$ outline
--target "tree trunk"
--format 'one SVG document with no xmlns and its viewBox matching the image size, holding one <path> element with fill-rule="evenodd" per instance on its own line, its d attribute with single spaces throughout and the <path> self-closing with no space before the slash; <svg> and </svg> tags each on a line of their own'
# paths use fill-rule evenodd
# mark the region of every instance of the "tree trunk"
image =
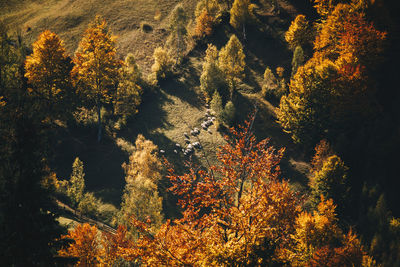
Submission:
<svg viewBox="0 0 400 267">
<path fill-rule="evenodd" d="M 98 120 L 98 134 L 97 141 L 100 142 L 102 137 L 102 130 L 101 113 L 101 103 L 99 97 L 98 98 L 97 104 Z"/>
</svg>

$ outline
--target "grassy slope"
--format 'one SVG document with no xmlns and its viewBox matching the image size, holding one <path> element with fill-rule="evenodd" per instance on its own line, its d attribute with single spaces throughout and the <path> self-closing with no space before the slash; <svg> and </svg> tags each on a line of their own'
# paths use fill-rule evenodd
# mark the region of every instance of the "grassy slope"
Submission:
<svg viewBox="0 0 400 267">
<path fill-rule="evenodd" d="M 95 142 L 95 128 L 76 128 L 60 129 L 57 139 L 57 144 L 54 148 L 56 157 L 51 164 L 60 178 L 68 178 L 74 158 L 78 156 L 84 161 L 88 189 L 94 191 L 106 201 L 118 205 L 124 184 L 124 175 L 120 166 L 129 157 L 117 144 L 117 137 L 132 144 L 139 133 L 152 140 L 162 149 L 166 150 L 166 157 L 173 162 L 181 162 L 183 158 L 172 152 L 176 143 L 184 144 L 183 132 L 190 132 L 190 127 L 199 126 L 204 116 L 205 110 L 199 87 L 199 79 L 204 51 L 203 47 L 193 52 L 181 69 L 181 75 L 174 80 L 162 84 L 160 92 L 146 92 L 139 114 L 129 123 L 127 128 L 115 134 L 108 134 L 100 145 Z M 69 52 L 73 53 L 85 28 L 96 14 L 102 14 L 110 25 L 112 30 L 118 37 L 119 52 L 122 57 L 130 51 L 135 55 L 142 70 L 147 73 L 152 63 L 152 53 L 155 47 L 163 44 L 167 35 L 166 28 L 169 13 L 176 4 L 178 0 L 66 0 L 12 0 L 0 14 L 3 19 L 10 24 L 13 29 L 20 27 L 27 42 L 32 43 L 41 31 L 48 28 L 57 33 L 64 39 Z M 290 54 L 282 40 L 282 34 L 298 11 L 285 0 L 279 1 L 282 8 L 279 16 L 270 13 L 268 8 L 261 10 L 259 18 L 264 24 L 263 28 L 249 27 L 247 41 L 245 47 L 247 65 L 246 78 L 241 104 L 237 109 L 244 115 L 238 121 L 244 120 L 254 103 L 258 104 L 259 110 L 255 126 L 256 133 L 259 138 L 271 137 L 272 144 L 278 147 L 287 146 L 287 156 L 282 163 L 285 177 L 292 178 L 299 185 L 304 184 L 304 174 L 307 170 L 307 165 L 303 162 L 294 159 L 304 158 L 294 147 L 288 135 L 283 133 L 275 121 L 274 108 L 269 102 L 262 99 L 257 95 L 266 65 L 275 68 L 279 66 L 290 67 Z M 212 134 L 202 131 L 200 138 L 211 161 L 215 161 L 215 148 L 223 142 L 223 137 L 211 126 Z M 233 30 L 226 24 L 218 30 L 212 40 L 219 48 L 224 44 Z M 153 26 L 153 32 L 143 33 L 138 26 L 144 21 Z M 183 0 L 189 12 L 193 11 L 197 0 Z M 161 20 L 155 20 L 154 16 L 157 12 L 161 12 Z M 204 164 L 201 152 L 198 159 Z"/>
</svg>

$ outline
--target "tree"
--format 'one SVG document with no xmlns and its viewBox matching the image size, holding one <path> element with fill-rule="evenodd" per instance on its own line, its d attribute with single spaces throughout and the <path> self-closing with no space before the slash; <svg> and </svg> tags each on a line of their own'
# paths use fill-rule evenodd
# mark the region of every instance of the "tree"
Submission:
<svg viewBox="0 0 400 267">
<path fill-rule="evenodd" d="M 328 199 L 333 199 L 337 205 L 339 205 L 341 211 L 345 208 L 347 195 L 348 195 L 347 178 L 347 173 L 348 167 L 345 166 L 343 161 L 336 155 L 332 155 L 323 161 L 321 169 L 315 171 L 311 174 L 310 178 L 309 185 L 311 189 L 311 196 L 312 200 L 315 205 L 317 204 L 321 195 Z"/>
<path fill-rule="evenodd" d="M 100 233 L 99 232 L 96 226 L 91 226 L 87 223 L 83 224 L 78 224 L 73 230 L 69 230 L 67 235 L 60 236 L 63 239 L 70 239 L 74 241 L 65 248 L 63 248 L 59 251 L 59 255 L 65 257 L 75 257 L 79 259 L 77 263 L 78 266 L 94 266 L 99 263 L 101 250 L 100 251 L 98 237 Z"/>
<path fill-rule="evenodd" d="M 136 63 L 133 55 L 129 53 L 126 57 L 124 64 L 120 70 L 120 78 L 115 99 L 114 101 L 115 113 L 119 115 L 127 116 L 138 113 L 138 107 L 141 102 L 141 96 L 143 92 L 142 88 L 139 84 L 140 82 L 141 76 L 139 68 Z"/>
<path fill-rule="evenodd" d="M 218 65 L 218 52 L 217 48 L 213 45 L 209 44 L 206 53 L 205 61 L 203 64 L 203 69 L 202 73 L 200 77 L 200 86 L 207 100 L 210 101 L 215 91 L 223 92 L 227 89 L 227 84 L 225 79 L 224 74 L 221 70 Z"/>
<path fill-rule="evenodd" d="M 139 135 L 136 140 L 135 145 L 135 152 L 132 153 L 129 159 L 129 164 L 123 164 L 126 176 L 125 178 L 126 184 L 122 200 L 120 212 L 118 220 L 122 225 L 130 226 L 131 217 L 142 221 L 151 220 L 152 229 L 155 230 L 161 225 L 163 219 L 162 210 L 162 199 L 158 194 L 158 189 L 157 184 L 161 177 L 162 164 L 157 155 L 158 148 L 150 140 L 146 140 L 143 135 Z"/>
<path fill-rule="evenodd" d="M 339 74 L 338 67 L 328 60 L 323 61 L 311 60 L 304 65 L 300 67 L 291 81 L 289 87 L 289 94 L 281 98 L 278 114 L 278 118 L 279 122 L 285 130 L 292 133 L 292 137 L 294 141 L 299 143 L 314 144 L 322 137 L 330 125 L 335 124 L 331 115 L 330 104 L 332 101 L 331 95 L 337 88 L 334 83 L 338 80 Z"/>
<path fill-rule="evenodd" d="M 223 110 L 223 106 L 222 99 L 218 91 L 216 90 L 214 93 L 211 101 L 210 104 L 211 109 L 215 112 L 218 118 L 221 119 L 222 114 Z"/>
<path fill-rule="evenodd" d="M 186 43 L 187 31 L 186 26 L 188 18 L 184 9 L 182 5 L 178 4 L 173 10 L 171 15 L 170 22 L 170 35 L 167 40 L 167 44 L 170 48 L 171 53 L 176 53 L 175 60 L 176 65 L 181 59 L 186 49 Z"/>
<path fill-rule="evenodd" d="M 250 1 L 251 0 L 235 0 L 231 9 L 230 10 L 230 24 L 237 30 L 242 30 L 244 40 L 246 40 L 246 33 L 245 29 L 246 23 L 248 23 L 253 17 L 253 6 Z"/>
<path fill-rule="evenodd" d="M 293 239 L 293 245 L 287 247 L 290 248 L 280 255 L 289 260 L 291 266 L 367 266 L 362 263 L 372 262 L 372 258 L 367 255 L 356 236 L 351 230 L 346 235 L 339 227 L 335 212 L 336 207 L 331 200 L 326 200 L 321 196 L 321 201 L 316 211 L 311 214 L 307 212 L 303 212 L 296 218 L 295 233 L 292 237 Z"/>
<path fill-rule="evenodd" d="M 86 31 L 80 43 L 74 59 L 75 66 L 73 68 L 71 74 L 73 79 L 78 87 L 78 89 L 89 102 L 94 103 L 97 108 L 98 122 L 98 142 L 100 142 L 102 134 L 101 107 L 106 103 L 110 103 L 113 95 L 113 91 L 116 87 L 118 76 L 118 70 L 122 63 L 117 57 L 115 45 L 115 39 L 108 30 L 106 22 L 99 16 L 97 16 Z"/>
<path fill-rule="evenodd" d="M 305 63 L 305 58 L 303 48 L 302 50 L 301 46 L 297 46 L 294 51 L 293 53 L 292 64 L 292 69 L 291 76 L 293 77 L 297 71 L 297 69 Z"/>
<path fill-rule="evenodd" d="M 97 217 L 98 213 L 98 207 L 100 206 L 101 202 L 96 198 L 92 192 L 88 192 L 84 194 L 77 207 L 78 211 L 82 213 L 83 214 L 93 217 Z"/>
<path fill-rule="evenodd" d="M 279 247 L 288 240 L 286 235 L 294 230 L 293 223 L 299 211 L 298 200 L 286 181 L 278 182 L 279 170 L 278 164 L 283 154 L 283 150 L 277 151 L 268 145 L 268 140 L 257 142 L 251 131 L 252 122 L 248 121 L 244 127 L 232 131 L 232 139 L 227 138 L 228 143 L 220 148 L 218 154 L 219 164 L 208 170 L 192 168 L 185 175 L 175 175 L 172 169 L 169 177 L 172 183 L 171 191 L 178 195 L 183 217 L 164 224 L 156 235 L 150 235 L 145 224 L 138 222 L 134 223 L 143 231 L 141 237 L 136 245 L 130 252 L 132 258 L 139 256 L 145 262 L 157 265 L 192 265 L 199 264 L 208 266 L 213 265 L 221 266 L 242 265 L 272 265 L 277 262 L 276 253 Z"/>
<path fill-rule="evenodd" d="M 46 128 L 43 122 L 44 118 L 36 109 L 35 104 L 29 96 L 24 75 L 24 52 L 23 39 L 17 39 L 7 35 L 7 27 L 0 22 L 0 77 L 0 96 L 3 100 L 0 106 L 0 249 L 0 263 L 5 266 L 54 266 L 53 253 L 54 239 L 60 235 L 61 230 L 56 220 L 56 209 L 51 197 L 51 191 L 43 187 L 43 181 L 49 174 L 46 168 L 46 157 L 48 153 L 48 141 L 46 133 L 42 130 Z"/>
<path fill-rule="evenodd" d="M 72 89 L 69 76 L 72 68 L 71 60 L 70 60 L 63 45 L 63 41 L 56 34 L 46 30 L 39 35 L 38 39 L 33 45 L 33 54 L 27 57 L 25 64 L 26 71 L 25 76 L 32 87 L 32 91 L 40 102 L 48 108 L 47 115 L 56 117 L 65 114 L 65 110 L 70 104 L 71 91 Z"/>
<path fill-rule="evenodd" d="M 70 199 L 75 207 L 79 204 L 83 197 L 84 187 L 85 189 L 85 184 L 84 175 L 85 177 L 83 162 L 77 157 L 74 161 L 72 167 L 72 172 L 67 191 L 67 194 Z"/>
<path fill-rule="evenodd" d="M 155 76 L 155 82 L 161 81 L 161 80 L 165 79 L 172 74 L 173 60 L 165 49 L 161 47 L 159 47 L 154 50 L 153 58 L 154 56 L 154 61 L 155 61 L 151 68 L 152 71 Z"/>
<path fill-rule="evenodd" d="M 225 74 L 231 89 L 231 95 L 234 88 L 235 88 L 237 83 L 241 81 L 244 77 L 244 69 L 246 64 L 245 61 L 245 56 L 242 45 L 236 36 L 237 35 L 232 35 L 229 40 L 227 44 L 223 47 L 219 53 L 219 67 Z"/>
<path fill-rule="evenodd" d="M 285 34 L 285 39 L 286 41 L 289 45 L 290 49 L 294 50 L 297 46 L 303 47 L 307 44 L 312 42 L 312 35 L 311 30 L 309 24 L 304 15 L 298 15 L 295 19 L 291 24 L 288 30 Z"/>
<path fill-rule="evenodd" d="M 228 101 L 225 106 L 222 115 L 223 120 L 227 125 L 231 126 L 233 124 L 235 117 L 236 110 L 234 104 L 233 105 L 232 101 Z"/>
<path fill-rule="evenodd" d="M 195 36 L 201 39 L 211 35 L 212 34 L 215 21 L 215 18 L 210 15 L 209 14 L 205 8 L 197 18 L 196 16 L 196 25 L 194 31 L 194 36 Z"/>
</svg>

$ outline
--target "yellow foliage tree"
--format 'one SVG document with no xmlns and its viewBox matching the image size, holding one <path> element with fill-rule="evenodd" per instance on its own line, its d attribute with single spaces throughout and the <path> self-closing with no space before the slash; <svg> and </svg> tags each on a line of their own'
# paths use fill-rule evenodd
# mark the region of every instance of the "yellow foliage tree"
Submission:
<svg viewBox="0 0 400 267">
<path fill-rule="evenodd" d="M 355 234 L 351 230 L 345 235 L 338 225 L 338 220 L 335 213 L 336 207 L 331 199 L 326 201 L 322 196 L 321 201 L 316 211 L 311 214 L 307 212 L 303 212 L 296 218 L 295 231 L 292 237 L 292 246 L 282 249 L 280 255 L 283 260 L 288 260 L 291 266 L 366 266 L 362 264 L 373 261 L 365 252 Z"/>
<path fill-rule="evenodd" d="M 73 79 L 78 89 L 86 99 L 95 104 L 97 108 L 98 120 L 98 141 L 100 141 L 102 133 L 101 108 L 103 104 L 111 102 L 118 79 L 119 69 L 122 63 L 117 57 L 115 42 L 115 37 L 111 35 L 104 19 L 97 15 L 86 31 L 80 43 L 74 59 L 75 65 L 71 73 Z"/>
<path fill-rule="evenodd" d="M 231 9 L 230 10 L 230 24 L 237 30 L 242 30 L 243 34 L 243 38 L 246 39 L 245 29 L 246 23 L 247 23 L 254 17 L 253 14 L 253 6 L 250 1 L 251 0 L 235 0 Z"/>
<path fill-rule="evenodd" d="M 144 221 L 151 220 L 152 229 L 155 230 L 160 226 L 163 219 L 162 210 L 162 199 L 158 194 L 158 189 L 157 184 L 161 177 L 162 164 L 157 154 L 158 147 L 149 140 L 146 140 L 143 135 L 139 135 L 135 143 L 135 151 L 131 154 L 128 164 L 124 163 L 123 165 L 126 175 L 125 179 L 126 181 L 125 191 L 122 199 L 121 208 L 118 220 L 121 223 L 130 227 L 131 216 L 138 220 Z"/>
<path fill-rule="evenodd" d="M 168 77 L 168 76 L 172 74 L 173 67 L 174 63 L 173 60 L 167 51 L 167 50 L 161 47 L 159 47 L 154 50 L 153 58 L 154 56 L 154 63 L 151 68 L 153 75 L 155 75 L 154 80 L 155 78 L 155 82 L 157 82 Z"/>
<path fill-rule="evenodd" d="M 242 45 L 236 35 L 232 35 L 229 40 L 227 44 L 220 50 L 219 55 L 219 67 L 225 74 L 231 90 L 235 88 L 236 84 L 241 81 L 244 77 L 244 70 L 246 65 L 245 60 L 245 56 Z"/>
<path fill-rule="evenodd" d="M 205 61 L 203 64 L 203 69 L 202 73 L 200 77 L 200 87 L 204 94 L 208 102 L 210 101 L 215 91 L 222 92 L 227 89 L 227 86 L 224 74 L 221 70 L 218 65 L 218 52 L 217 48 L 213 45 L 209 44 L 206 53 Z"/>
<path fill-rule="evenodd" d="M 25 59 L 25 76 L 28 80 L 32 91 L 41 103 L 49 109 L 46 113 L 50 116 L 57 116 L 65 114 L 66 103 L 71 93 L 72 88 L 69 75 L 72 68 L 71 60 L 69 58 L 63 45 L 63 41 L 56 34 L 46 30 L 39 35 L 38 39 L 33 45 L 33 53 Z"/>
<path fill-rule="evenodd" d="M 133 55 L 129 53 L 126 57 L 124 64 L 120 70 L 120 79 L 117 90 L 116 96 L 114 102 L 115 113 L 119 115 L 126 116 L 132 115 L 138 113 L 138 107 L 141 102 L 141 97 L 143 90 L 139 84 L 140 80 L 140 71 L 138 66 L 136 63 Z"/>
<path fill-rule="evenodd" d="M 288 30 L 285 34 L 285 39 L 286 41 L 289 45 L 290 49 L 294 50 L 297 46 L 304 47 L 307 43 L 311 43 L 312 41 L 312 33 L 308 22 L 304 15 L 298 15 L 295 19 L 291 24 Z"/>
</svg>

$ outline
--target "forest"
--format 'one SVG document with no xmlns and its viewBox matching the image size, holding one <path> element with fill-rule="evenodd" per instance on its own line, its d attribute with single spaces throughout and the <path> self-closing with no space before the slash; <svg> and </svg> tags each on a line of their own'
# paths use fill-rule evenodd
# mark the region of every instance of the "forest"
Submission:
<svg viewBox="0 0 400 267">
<path fill-rule="evenodd" d="M 397 164 L 400 160 L 400 95 L 396 71 L 400 57 L 400 32 L 399 3 L 388 0 L 12 0 L 0 1 L 0 266 L 389 266 L 400 266 L 400 196 Z"/>
</svg>

